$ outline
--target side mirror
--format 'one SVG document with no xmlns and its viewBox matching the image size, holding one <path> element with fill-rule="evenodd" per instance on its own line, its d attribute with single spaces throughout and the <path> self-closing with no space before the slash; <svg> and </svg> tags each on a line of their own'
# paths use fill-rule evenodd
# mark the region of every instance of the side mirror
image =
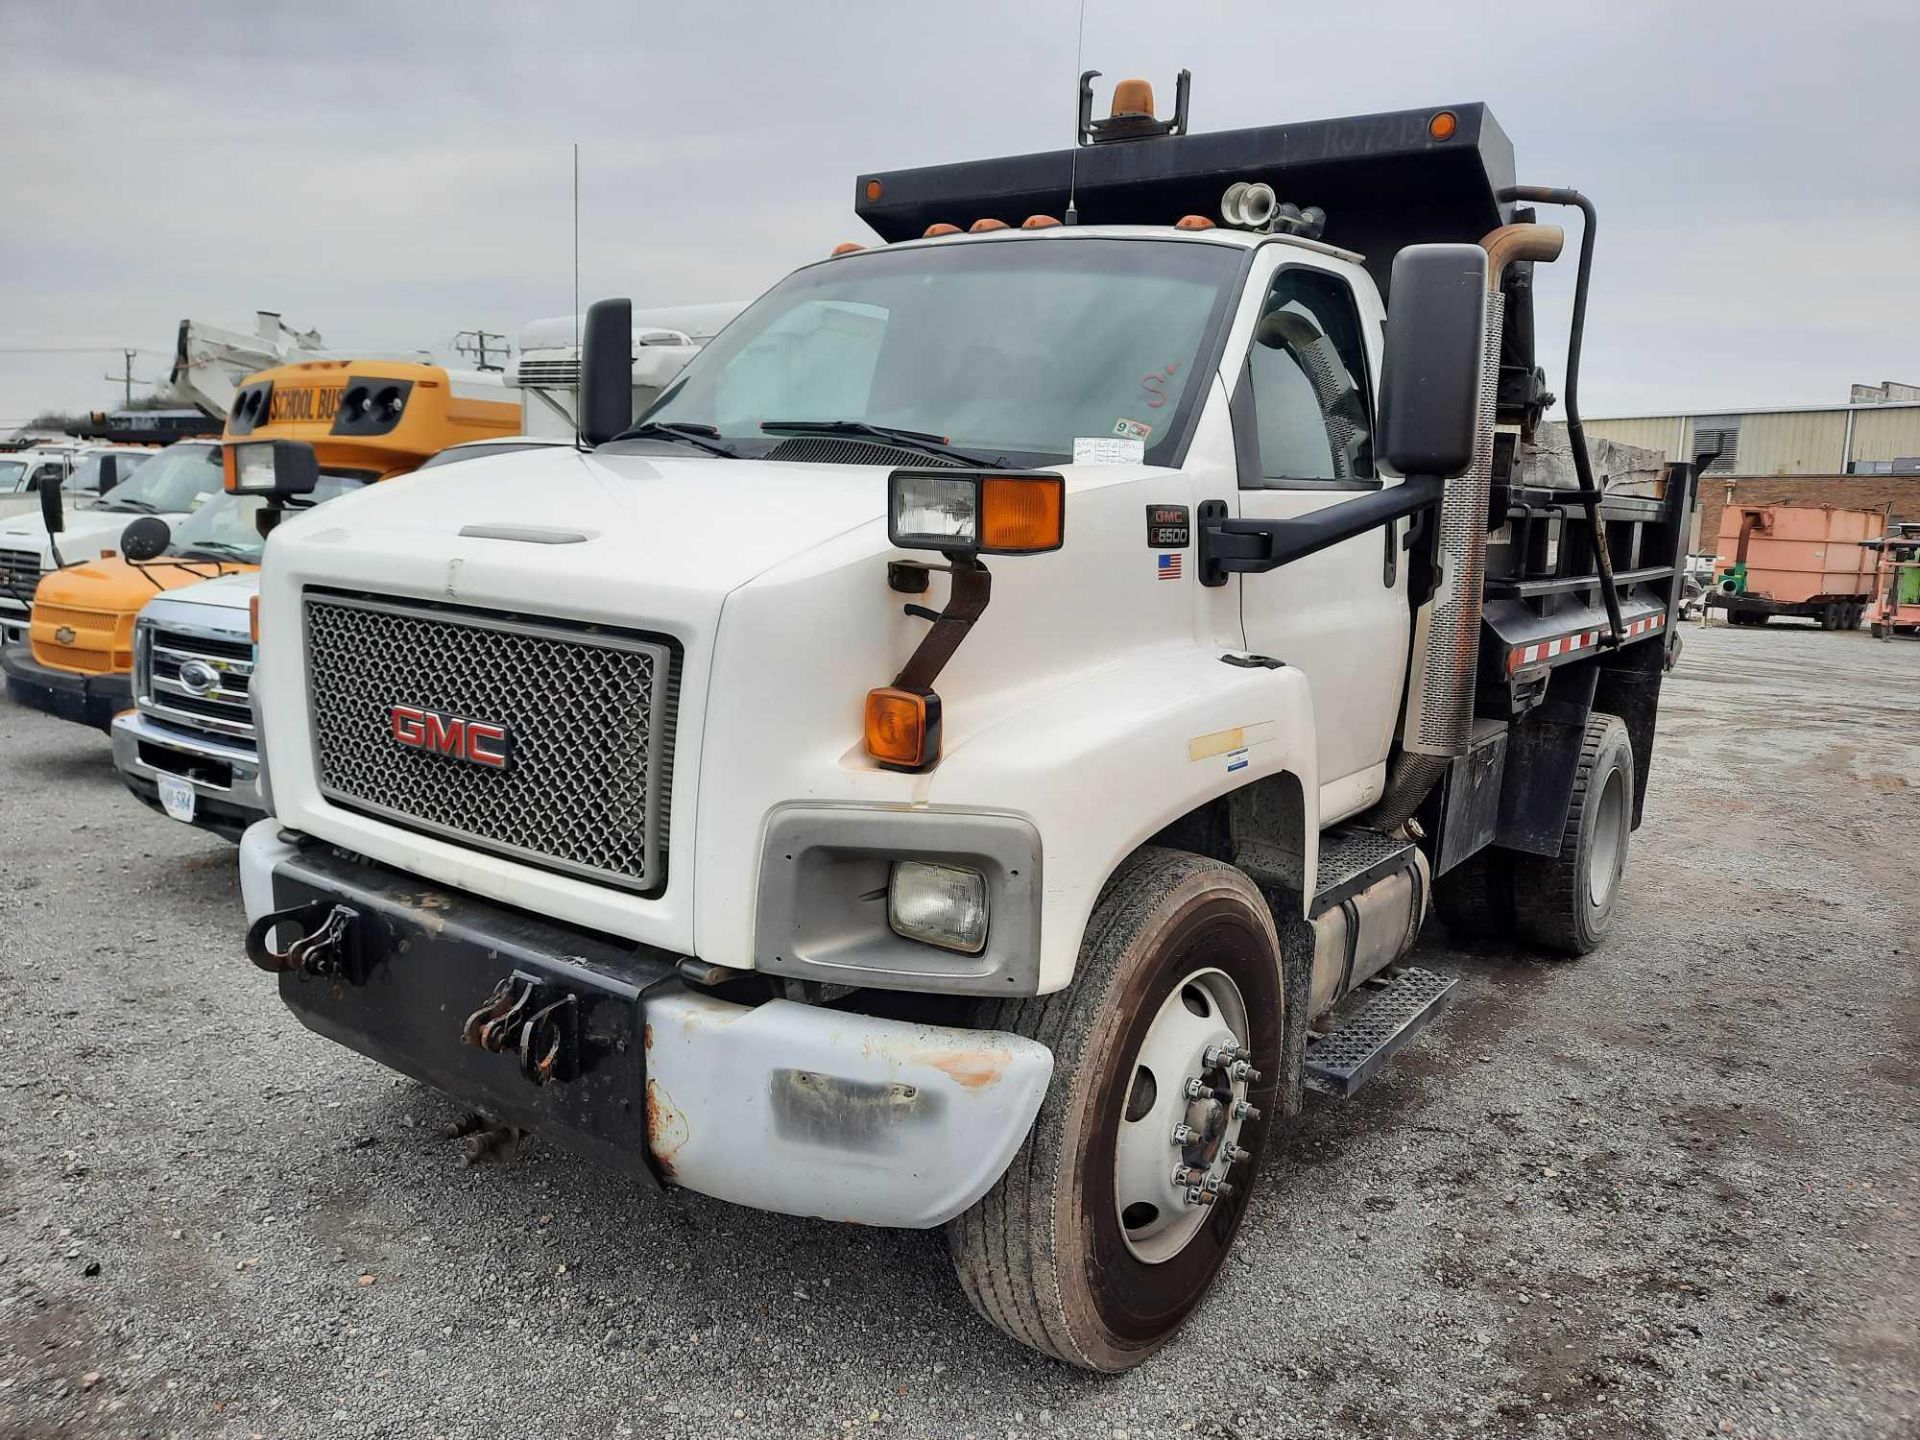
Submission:
<svg viewBox="0 0 1920 1440">
<path fill-rule="evenodd" d="M 309 494 L 316 488 L 319 476 L 316 454 L 311 444 L 302 441 L 273 440 L 224 445 L 222 451 L 225 490 L 233 494 L 258 496 L 272 500 L 283 500 Z"/>
<path fill-rule="evenodd" d="M 98 461 L 98 494 L 103 497 L 115 487 L 119 481 L 118 464 L 119 457 L 112 455 L 102 455 Z"/>
<path fill-rule="evenodd" d="M 64 529 L 64 518 L 63 495 L 58 478 L 45 478 L 39 483 L 37 490 L 44 526 L 50 536 L 61 533 Z"/>
<path fill-rule="evenodd" d="M 122 533 L 120 545 L 122 555 L 131 562 L 142 563 L 153 560 L 164 554 L 171 542 L 171 532 L 168 523 L 156 516 L 142 516 L 129 523 Z"/>
<path fill-rule="evenodd" d="M 633 415 L 633 378 L 632 304 L 629 299 L 600 300 L 589 307 L 583 332 L 578 405 L 580 439 L 588 445 L 598 445 L 611 440 L 631 426 Z"/>
<path fill-rule="evenodd" d="M 1408 246 L 1397 254 L 1392 268 L 1380 404 L 1381 454 L 1389 466 L 1403 476 L 1450 479 L 1472 466 L 1484 353 L 1489 267 L 1487 251 L 1474 244 L 1446 243 Z"/>
</svg>

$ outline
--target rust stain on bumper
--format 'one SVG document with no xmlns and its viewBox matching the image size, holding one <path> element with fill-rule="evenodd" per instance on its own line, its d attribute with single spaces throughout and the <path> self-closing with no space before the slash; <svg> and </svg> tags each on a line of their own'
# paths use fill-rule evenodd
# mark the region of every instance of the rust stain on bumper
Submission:
<svg viewBox="0 0 1920 1440">
<path fill-rule="evenodd" d="M 690 1137 L 690 1130 L 685 1116 L 673 1104 L 665 1089 L 654 1079 L 646 1081 L 646 1119 L 648 1144 L 663 1177 L 672 1179 L 676 1155 Z"/>
</svg>

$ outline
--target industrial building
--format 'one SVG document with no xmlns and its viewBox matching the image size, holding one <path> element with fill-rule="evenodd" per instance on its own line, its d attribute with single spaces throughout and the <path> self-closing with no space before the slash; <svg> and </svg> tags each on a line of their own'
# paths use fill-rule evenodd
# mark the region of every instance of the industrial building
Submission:
<svg viewBox="0 0 1920 1440">
<path fill-rule="evenodd" d="M 1658 413 L 1587 419 L 1587 436 L 1655 449 L 1670 460 L 1686 460 L 1718 452 L 1702 479 L 1696 536 L 1716 536 L 1723 504 L 1793 501 L 1889 510 L 1894 519 L 1920 520 L 1920 387 L 1888 381 L 1875 385 L 1853 385 L 1849 403 L 1827 406 L 1760 408 L 1737 412 Z"/>
</svg>

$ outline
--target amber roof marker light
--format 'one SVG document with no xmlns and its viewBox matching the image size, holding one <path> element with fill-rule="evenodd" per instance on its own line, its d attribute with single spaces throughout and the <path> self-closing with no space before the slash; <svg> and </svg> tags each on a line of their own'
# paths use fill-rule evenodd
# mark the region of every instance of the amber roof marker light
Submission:
<svg viewBox="0 0 1920 1440">
<path fill-rule="evenodd" d="M 1445 141 L 1450 139 L 1456 134 L 1458 127 L 1458 118 L 1452 110 L 1441 110 L 1429 118 L 1427 129 L 1430 138 L 1436 141 Z"/>
</svg>

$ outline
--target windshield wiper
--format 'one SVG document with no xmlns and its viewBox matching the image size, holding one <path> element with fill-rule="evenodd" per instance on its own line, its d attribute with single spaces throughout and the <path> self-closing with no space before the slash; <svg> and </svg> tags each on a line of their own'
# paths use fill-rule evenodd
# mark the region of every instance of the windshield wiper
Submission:
<svg viewBox="0 0 1920 1440">
<path fill-rule="evenodd" d="M 101 504 L 99 508 L 110 511 L 155 514 L 159 513 L 158 507 L 150 502 L 133 498 L 125 498 Z"/>
<path fill-rule="evenodd" d="M 881 440 L 974 467 L 1003 464 L 1004 460 L 992 461 L 952 447 L 947 442 L 947 437 L 929 432 L 879 425 L 857 420 L 770 420 L 761 422 L 759 429 L 769 433 L 781 433 L 849 436 Z"/>
<path fill-rule="evenodd" d="M 716 442 L 720 433 L 716 427 L 697 423 L 648 421 L 634 426 L 616 436 L 616 440 L 653 438 L 674 441 L 695 446 L 709 453 L 728 458 L 738 458 L 733 450 Z"/>
<path fill-rule="evenodd" d="M 257 552 L 253 547 L 210 539 L 195 542 L 183 548 L 180 554 L 185 557 L 200 554 L 212 559 L 237 558 L 250 563 L 257 558 Z"/>
</svg>

